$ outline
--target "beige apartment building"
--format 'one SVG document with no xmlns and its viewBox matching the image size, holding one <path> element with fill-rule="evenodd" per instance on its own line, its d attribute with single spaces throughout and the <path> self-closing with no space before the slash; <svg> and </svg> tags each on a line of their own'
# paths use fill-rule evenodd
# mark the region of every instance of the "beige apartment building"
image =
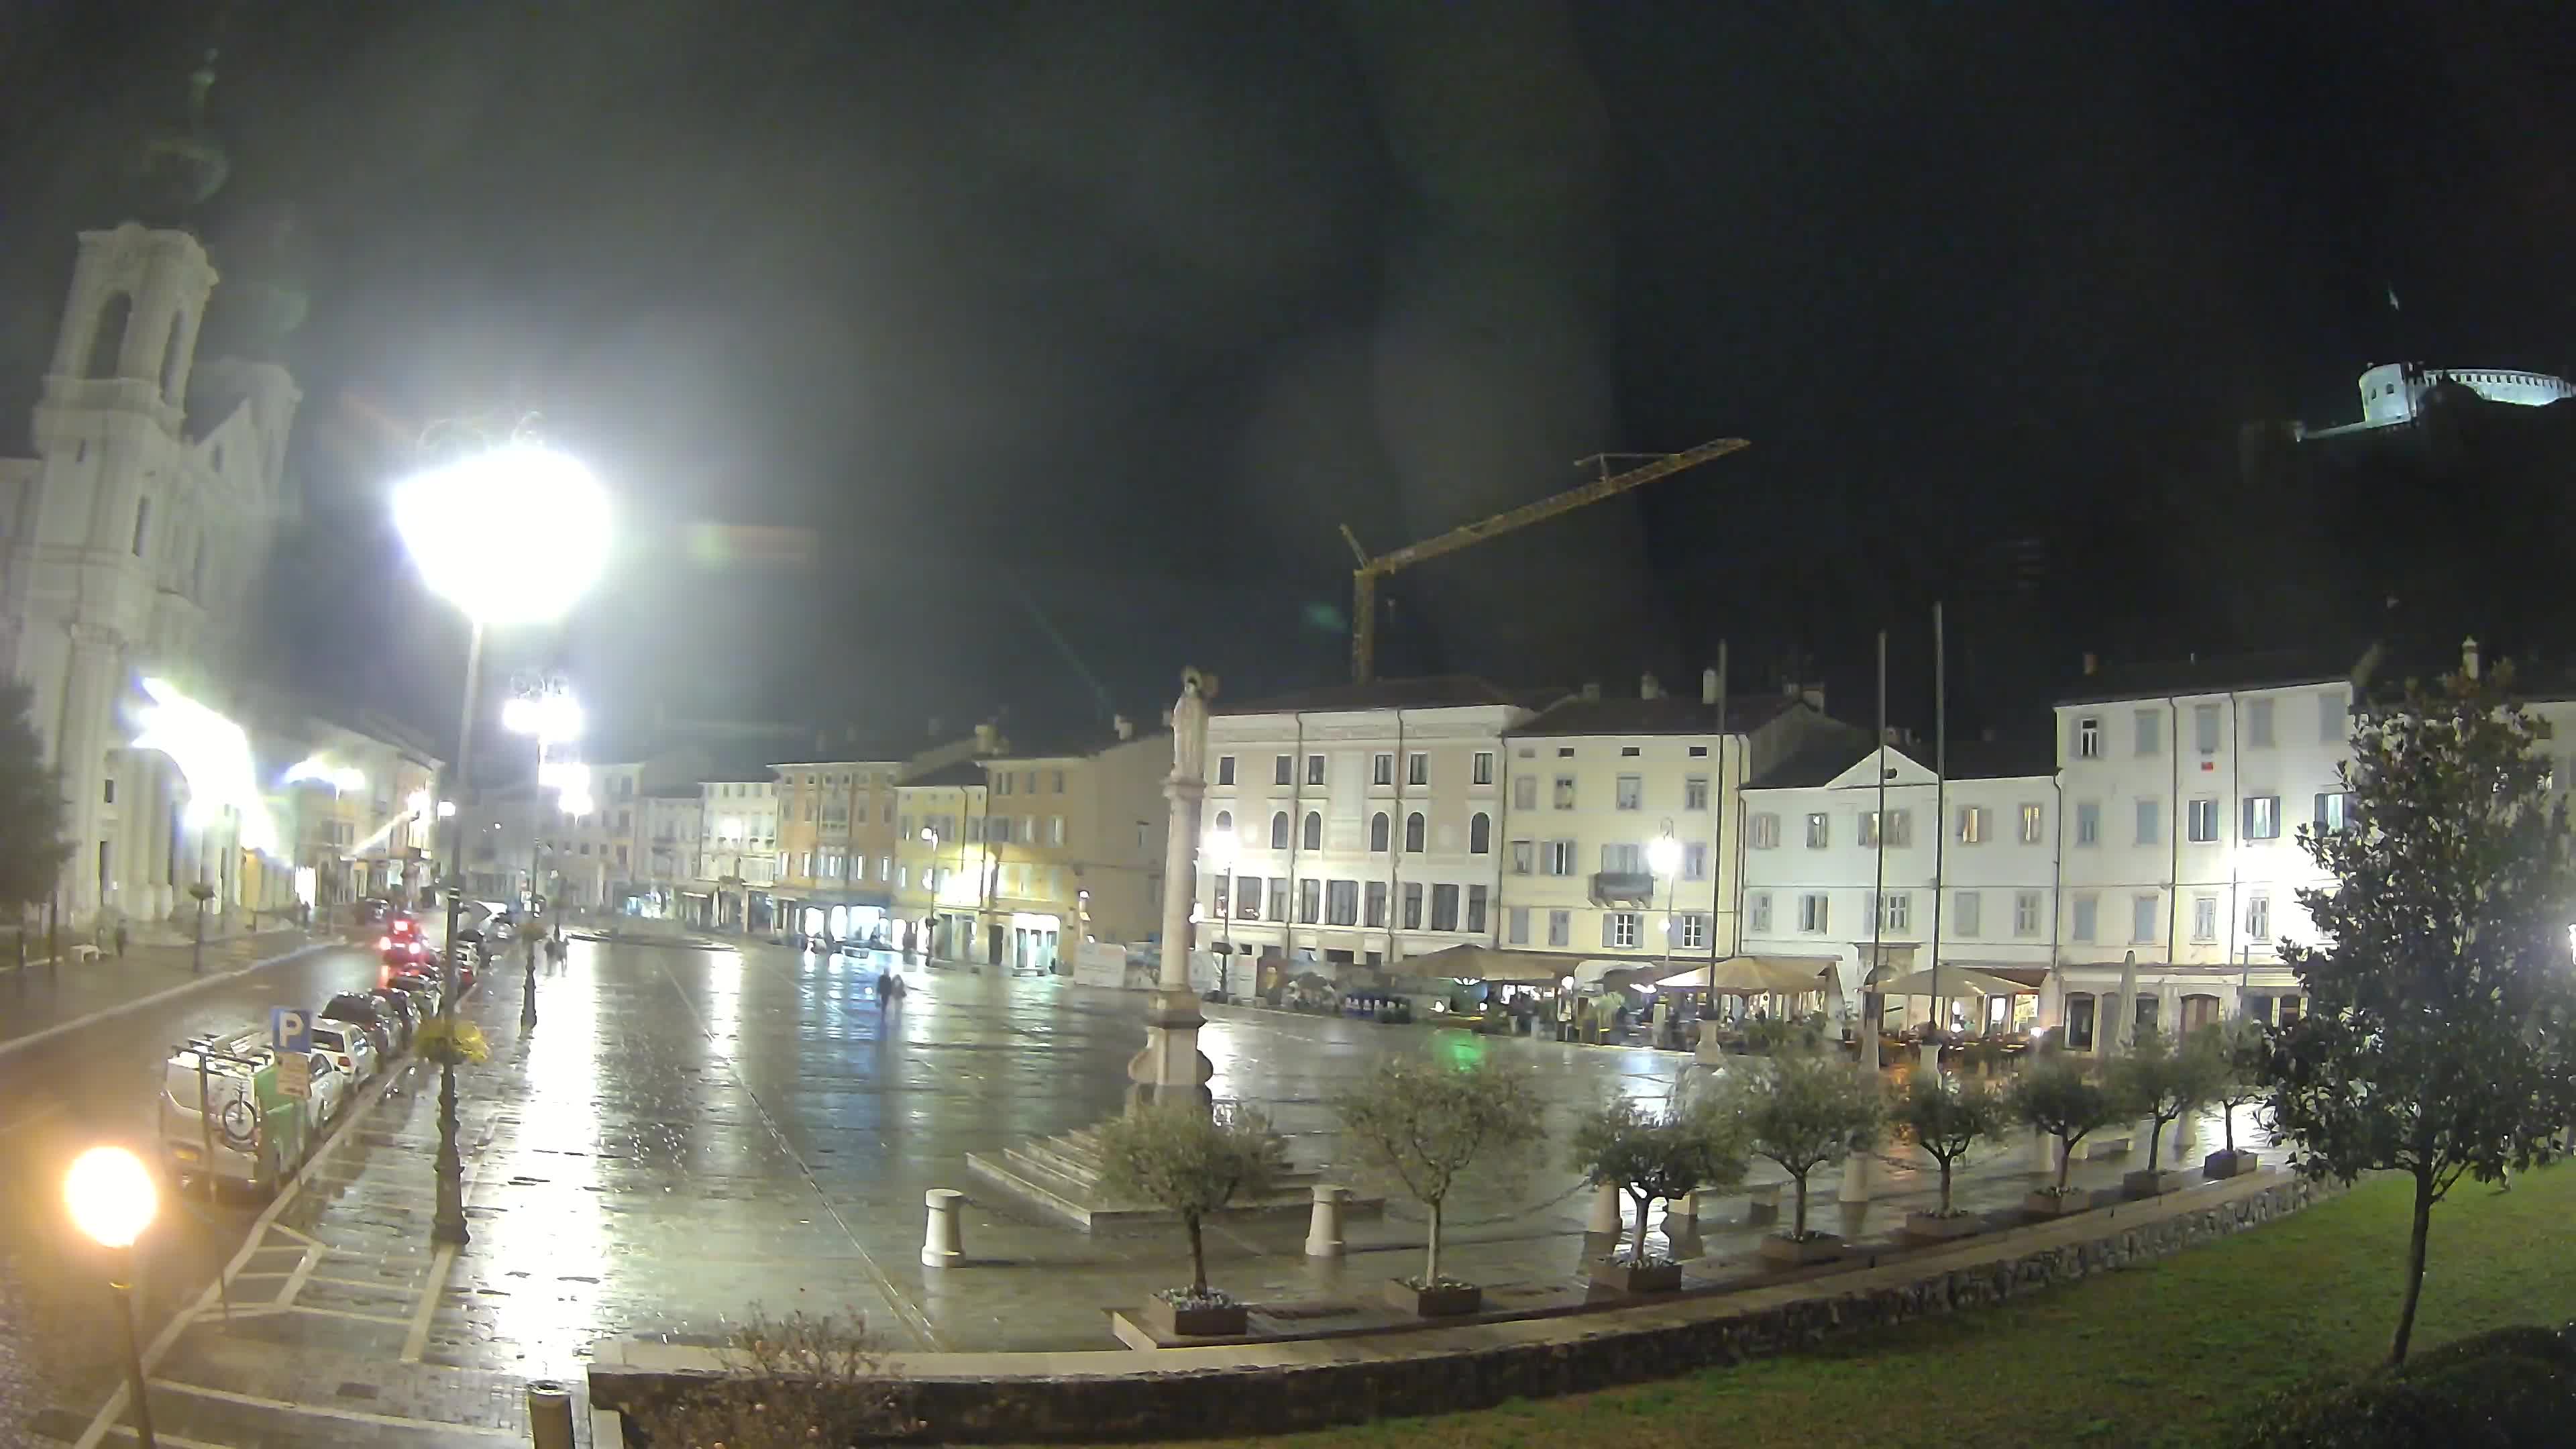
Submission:
<svg viewBox="0 0 2576 1449">
<path fill-rule="evenodd" d="M 1695 694 L 1670 695 L 1648 674 L 1633 698 L 1605 697 L 1590 688 L 1504 729 L 1507 789 L 1500 802 L 1500 911 L 1495 945 L 1563 957 L 1565 974 L 1585 983 L 1612 969 L 1664 957 L 1680 968 L 1737 954 L 1742 942 L 1743 789 L 1752 778 L 1814 743 L 1842 738 L 1865 749 L 1867 734 L 1823 715 L 1821 690 L 1786 690 L 1719 701 L 1719 676 L 1711 669 Z"/>
<path fill-rule="evenodd" d="M 1141 944 L 1159 931 L 1169 807 L 1162 791 L 1173 761 L 1168 732 L 1141 733 L 1123 716 L 1107 732 L 1002 752 L 980 762 L 988 779 L 982 841 L 990 870 L 980 908 L 986 962 L 1028 972 L 1070 969 L 1073 945 L 1085 939 Z"/>
</svg>

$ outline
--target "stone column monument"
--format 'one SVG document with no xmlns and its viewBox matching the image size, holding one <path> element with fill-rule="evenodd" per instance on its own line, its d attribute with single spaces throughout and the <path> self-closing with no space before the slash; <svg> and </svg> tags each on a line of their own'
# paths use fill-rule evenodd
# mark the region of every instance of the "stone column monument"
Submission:
<svg viewBox="0 0 2576 1449">
<path fill-rule="evenodd" d="M 1188 972 L 1191 908 L 1196 896 L 1194 872 L 1200 838 L 1207 737 L 1208 697 L 1214 693 L 1215 679 L 1193 668 L 1183 672 L 1182 693 L 1171 711 L 1174 763 L 1164 787 L 1170 810 L 1165 861 L 1158 984 L 1147 1007 L 1147 1044 L 1128 1064 L 1133 1096 L 1143 1100 L 1190 1099 L 1205 1102 L 1213 1066 L 1198 1048 L 1198 1028 L 1204 1023 Z"/>
</svg>

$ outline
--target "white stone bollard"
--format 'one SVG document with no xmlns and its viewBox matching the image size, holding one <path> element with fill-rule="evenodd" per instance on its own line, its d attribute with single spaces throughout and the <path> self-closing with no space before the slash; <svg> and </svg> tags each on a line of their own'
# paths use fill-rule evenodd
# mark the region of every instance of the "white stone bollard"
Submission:
<svg viewBox="0 0 2576 1449">
<path fill-rule="evenodd" d="M 1616 1184 L 1604 1184 L 1598 1191 L 1592 1207 L 1586 1229 L 1587 1234 L 1617 1236 L 1621 1234 L 1623 1225 L 1621 1191 Z"/>
<path fill-rule="evenodd" d="M 961 1231 L 957 1211 L 965 1196 L 961 1190 L 929 1189 L 924 1195 L 928 1212 L 921 1261 L 924 1267 L 943 1268 L 956 1265 L 963 1260 Z"/>
<path fill-rule="evenodd" d="M 1843 1203 L 1867 1202 L 1871 1198 L 1873 1183 L 1872 1152 L 1852 1152 L 1846 1159 L 1842 1180 L 1837 1191 L 1837 1201 Z"/>
<path fill-rule="evenodd" d="M 1668 1236 L 1676 1232 L 1688 1233 L 1695 1230 L 1695 1225 L 1698 1214 L 1698 1194 L 1695 1192 L 1665 1201 L 1665 1229 Z"/>
<path fill-rule="evenodd" d="M 1342 1225 L 1342 1208 L 1350 1190 L 1337 1185 L 1318 1184 L 1311 1186 L 1312 1202 L 1309 1231 L 1303 1249 L 1308 1257 L 1331 1258 L 1343 1256 L 1345 1246 Z"/>
</svg>

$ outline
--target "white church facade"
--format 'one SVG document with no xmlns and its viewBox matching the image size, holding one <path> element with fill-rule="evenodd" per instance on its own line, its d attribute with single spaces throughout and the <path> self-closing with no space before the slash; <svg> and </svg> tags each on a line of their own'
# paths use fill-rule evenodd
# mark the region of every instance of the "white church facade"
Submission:
<svg viewBox="0 0 2576 1449">
<path fill-rule="evenodd" d="M 70 850 L 57 903 L 66 925 L 163 921 L 196 909 L 189 887 L 204 882 L 224 908 L 280 911 L 296 905 L 301 802 L 318 790 L 336 800 L 341 788 L 312 778 L 285 783 L 316 741 L 303 715 L 241 673 L 268 558 L 296 505 L 286 470 L 288 436 L 302 394 L 282 366 L 233 358 L 196 361 L 196 341 L 218 274 L 190 232 L 131 224 L 82 234 L 56 343 L 33 416 L 34 458 L 0 459 L 0 661 L 32 691 L 32 722 L 61 780 Z M 424 860 L 416 874 L 426 879 L 427 820 L 366 822 Z M 424 756 L 409 746 L 411 790 L 365 789 L 396 815 L 415 809 Z M 146 729 L 187 740 L 180 749 L 136 746 Z M 232 720 L 257 720 L 255 738 Z"/>
</svg>

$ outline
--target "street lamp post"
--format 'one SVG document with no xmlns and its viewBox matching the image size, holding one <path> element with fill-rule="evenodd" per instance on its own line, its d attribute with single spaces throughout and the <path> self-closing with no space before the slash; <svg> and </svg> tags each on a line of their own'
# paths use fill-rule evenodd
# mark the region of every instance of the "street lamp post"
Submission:
<svg viewBox="0 0 2576 1449">
<path fill-rule="evenodd" d="M 1230 1000 L 1230 975 L 1231 951 L 1230 924 L 1234 909 L 1233 898 L 1235 883 L 1232 872 L 1239 853 L 1239 841 L 1234 830 L 1229 826 L 1210 830 L 1203 843 L 1202 852 L 1226 887 L 1223 902 L 1217 903 L 1212 892 L 1211 903 L 1219 905 L 1220 967 L 1218 994 L 1220 1000 Z"/>
<path fill-rule="evenodd" d="M 567 455 L 523 439 L 417 474 L 400 485 L 394 497 L 395 524 L 430 590 L 457 606 L 469 620 L 469 641 L 457 751 L 452 770 L 459 798 L 468 779 L 485 628 L 557 619 L 587 589 L 605 563 L 610 517 L 606 495 L 588 469 Z M 467 1240 L 456 1115 L 454 1018 L 463 885 L 464 815 L 455 814 L 446 884 L 447 898 L 441 1013 L 445 1026 L 437 1054 L 441 1076 L 433 1242 L 462 1246 Z"/>
<path fill-rule="evenodd" d="M 560 676 L 547 675 L 517 680 L 513 698 L 503 707 L 503 728 L 535 739 L 537 775 L 530 801 L 531 843 L 529 903 L 532 916 L 540 886 L 541 833 L 534 828 L 540 819 L 544 791 L 550 783 L 547 756 L 552 743 L 577 738 L 583 721 L 580 709 Z M 538 943 L 535 934 L 529 934 L 524 944 L 522 1027 L 533 1026 L 537 1019 L 535 999 L 535 968 Z"/>
<path fill-rule="evenodd" d="M 120 1256 L 123 1274 L 109 1282 L 123 1332 L 128 1390 L 133 1405 L 135 1434 L 142 1449 L 157 1449 L 147 1395 L 147 1385 L 133 1318 L 130 1282 L 133 1276 L 133 1246 L 157 1210 L 157 1192 L 152 1175 L 132 1152 L 120 1147 L 99 1147 L 88 1150 L 75 1160 L 65 1179 L 65 1202 L 75 1223 L 84 1234 Z"/>
<path fill-rule="evenodd" d="M 1662 877 L 1666 888 L 1664 969 L 1669 971 L 1674 943 L 1678 869 L 1681 861 L 1682 848 L 1674 832 L 1673 822 L 1668 819 L 1663 822 L 1662 833 L 1646 847 L 1647 862 L 1653 875 Z M 1665 1018 L 1670 1019 L 1671 1013 L 1667 1010 Z"/>
</svg>

